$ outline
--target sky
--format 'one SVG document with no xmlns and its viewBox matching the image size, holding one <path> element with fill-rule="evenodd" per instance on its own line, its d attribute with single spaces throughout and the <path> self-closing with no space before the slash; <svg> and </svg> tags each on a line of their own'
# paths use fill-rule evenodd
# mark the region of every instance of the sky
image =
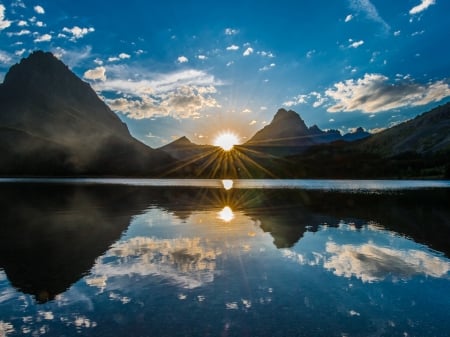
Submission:
<svg viewBox="0 0 450 337">
<path fill-rule="evenodd" d="M 218 134 L 228 131 L 235 132 L 243 143 L 270 121 L 279 108 L 291 109 L 299 113 L 308 126 L 317 125 L 323 130 L 338 129 L 344 134 L 360 126 L 374 133 L 414 117 L 450 100 L 450 19 L 450 0 L 355 0 L 317 1 L 265 0 L 194 1 L 184 0 L 107 2 L 96 0 L 20 0 L 8 1 L 0 0 L 0 82 L 11 66 L 35 50 L 51 51 L 77 75 L 92 86 L 97 93 L 128 126 L 133 136 L 153 147 L 160 147 L 184 135 L 197 144 L 212 144 Z"/>
</svg>

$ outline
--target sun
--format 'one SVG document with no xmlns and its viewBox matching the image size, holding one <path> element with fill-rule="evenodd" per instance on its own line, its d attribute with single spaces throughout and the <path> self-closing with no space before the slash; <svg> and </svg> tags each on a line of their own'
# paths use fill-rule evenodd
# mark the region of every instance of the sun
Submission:
<svg viewBox="0 0 450 337">
<path fill-rule="evenodd" d="M 214 145 L 217 146 L 221 147 L 224 151 L 229 151 L 234 148 L 232 147 L 235 145 L 239 143 L 239 139 L 237 135 L 232 132 L 227 131 L 227 132 L 222 133 L 217 136 L 214 142 Z"/>
</svg>

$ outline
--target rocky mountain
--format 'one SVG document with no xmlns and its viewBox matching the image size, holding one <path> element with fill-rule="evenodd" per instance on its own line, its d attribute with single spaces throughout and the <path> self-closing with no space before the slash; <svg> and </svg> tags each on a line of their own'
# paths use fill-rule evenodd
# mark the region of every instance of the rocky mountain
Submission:
<svg viewBox="0 0 450 337">
<path fill-rule="evenodd" d="M 132 137 L 126 126 L 97 95 L 88 83 L 83 82 L 65 65 L 49 52 L 36 51 L 19 63 L 11 67 L 0 87 L 0 175 L 151 175 L 156 174 L 175 161 L 165 152 L 152 149 Z"/>
<path fill-rule="evenodd" d="M 369 139 L 367 139 L 360 144 L 361 150 L 368 152 L 377 153 L 383 156 L 394 156 L 406 153 L 415 153 L 424 155 L 431 154 L 436 154 L 446 152 L 450 152 L 450 102 L 422 114 L 413 119 L 392 127 L 374 135 Z"/>
<path fill-rule="evenodd" d="M 201 157 L 208 152 L 212 152 L 216 147 L 209 145 L 199 145 L 191 142 L 187 137 L 184 136 L 164 146 L 159 148 L 161 150 L 169 154 L 174 158 L 181 160 L 186 160 L 193 159 L 197 157 Z"/>
<path fill-rule="evenodd" d="M 355 132 L 346 134 L 342 136 L 339 130 L 321 130 L 316 124 L 308 128 L 299 114 L 294 111 L 281 108 L 278 110 L 270 124 L 266 125 L 263 129 L 259 130 L 244 146 L 257 147 L 259 151 L 266 152 L 278 155 L 287 155 L 297 153 L 304 151 L 310 147 L 319 144 L 329 143 L 341 140 L 350 142 L 368 137 L 372 135 L 359 127 Z"/>
</svg>

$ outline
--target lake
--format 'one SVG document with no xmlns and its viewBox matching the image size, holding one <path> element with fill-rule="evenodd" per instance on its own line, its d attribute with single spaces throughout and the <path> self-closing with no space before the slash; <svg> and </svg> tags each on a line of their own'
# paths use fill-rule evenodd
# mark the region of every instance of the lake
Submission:
<svg viewBox="0 0 450 337">
<path fill-rule="evenodd" d="M 448 336 L 450 329 L 450 181 L 228 180 L 52 179 L 0 179 L 0 336 L 302 336 Z"/>
</svg>

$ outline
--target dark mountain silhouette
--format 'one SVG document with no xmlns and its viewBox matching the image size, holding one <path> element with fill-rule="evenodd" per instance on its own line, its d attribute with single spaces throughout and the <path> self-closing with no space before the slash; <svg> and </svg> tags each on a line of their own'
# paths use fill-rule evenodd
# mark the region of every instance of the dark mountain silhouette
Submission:
<svg viewBox="0 0 450 337">
<path fill-rule="evenodd" d="M 0 86 L 0 173 L 4 175 L 131 175 L 149 175 L 156 174 L 175 161 L 163 151 L 154 150 L 133 138 L 125 125 L 97 95 L 91 87 L 80 79 L 65 65 L 50 53 L 37 51 L 11 68 Z"/>
<path fill-rule="evenodd" d="M 161 150 L 169 154 L 173 157 L 179 160 L 185 160 L 197 157 L 209 152 L 213 151 L 217 148 L 215 146 L 207 145 L 199 145 L 191 142 L 187 137 L 184 136 L 164 146 L 159 148 Z"/>
<path fill-rule="evenodd" d="M 277 167 L 273 165 L 270 169 L 284 176 L 303 178 L 450 178 L 450 102 L 405 122 L 364 139 L 352 142 L 337 142 L 313 146 L 302 153 L 287 157 L 287 163 Z"/>
<path fill-rule="evenodd" d="M 371 133 L 365 132 L 362 128 L 358 128 L 354 133 L 350 133 L 342 136 L 339 130 L 329 130 L 323 131 L 316 124 L 308 128 L 299 114 L 294 111 L 281 108 L 278 110 L 270 124 L 266 125 L 263 129 L 260 130 L 243 146 L 256 147 L 258 151 L 280 156 L 300 153 L 314 145 L 334 142 L 339 140 L 352 141 L 369 137 Z"/>
<path fill-rule="evenodd" d="M 392 127 L 374 135 L 360 144 L 362 151 L 377 153 L 386 156 L 393 156 L 406 153 L 429 154 L 436 154 L 450 151 L 450 102 L 422 114 L 413 119 Z"/>
</svg>

